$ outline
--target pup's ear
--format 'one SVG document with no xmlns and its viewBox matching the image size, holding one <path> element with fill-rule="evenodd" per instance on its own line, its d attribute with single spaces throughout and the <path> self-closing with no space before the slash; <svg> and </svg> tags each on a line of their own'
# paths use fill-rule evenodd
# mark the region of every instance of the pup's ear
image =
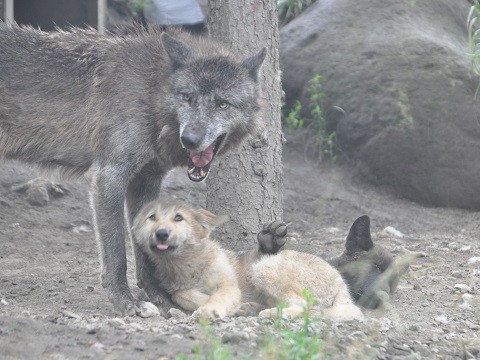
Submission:
<svg viewBox="0 0 480 360">
<path fill-rule="evenodd" d="M 373 242 L 371 238 L 370 229 L 370 221 L 369 216 L 365 215 L 360 217 L 355 221 L 351 227 L 348 235 L 346 241 L 346 247 L 347 253 L 352 253 L 356 252 L 360 250 L 368 251 L 374 246 Z"/>
<path fill-rule="evenodd" d="M 162 33 L 161 38 L 162 43 L 165 50 L 167 54 L 171 60 L 174 67 L 179 67 L 186 63 L 189 60 L 193 58 L 193 51 L 190 46 L 174 38 L 166 33 Z"/>
<path fill-rule="evenodd" d="M 218 226 L 224 222 L 228 220 L 228 216 L 217 216 L 206 210 L 202 209 L 197 209 L 199 210 L 195 210 L 194 216 L 197 221 L 205 228 L 210 232 L 212 231 Z"/>
<path fill-rule="evenodd" d="M 242 65 L 247 69 L 251 77 L 256 81 L 258 77 L 259 70 L 261 66 L 262 65 L 266 55 L 266 48 L 262 48 L 259 53 L 243 61 Z"/>
</svg>

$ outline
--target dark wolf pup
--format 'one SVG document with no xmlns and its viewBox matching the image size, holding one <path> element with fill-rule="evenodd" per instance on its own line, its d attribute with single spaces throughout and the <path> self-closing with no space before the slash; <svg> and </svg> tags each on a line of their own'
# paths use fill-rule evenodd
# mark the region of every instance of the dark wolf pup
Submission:
<svg viewBox="0 0 480 360">
<path fill-rule="evenodd" d="M 214 156 L 234 146 L 256 128 L 256 114 L 260 109 L 258 73 L 265 56 L 265 49 L 241 62 L 225 48 L 207 39 L 194 37 L 178 31 L 161 32 L 156 29 L 124 37 L 102 36 L 91 30 L 74 29 L 49 33 L 28 27 L 8 26 L 0 22 L 0 156 L 9 159 L 17 159 L 50 167 L 60 167 L 65 173 L 80 174 L 90 169 L 93 173 L 91 201 L 102 266 L 102 284 L 106 289 L 110 300 L 118 311 L 130 315 L 141 312 L 143 304 L 133 299 L 126 277 L 125 228 L 125 221 L 131 222 L 143 205 L 157 197 L 163 175 L 174 166 L 186 166 L 190 180 L 197 181 L 205 180 Z M 138 282 L 155 304 L 167 306 L 164 294 L 152 285 L 152 263 L 134 246 Z M 128 210 L 125 218 L 124 203 Z"/>
</svg>

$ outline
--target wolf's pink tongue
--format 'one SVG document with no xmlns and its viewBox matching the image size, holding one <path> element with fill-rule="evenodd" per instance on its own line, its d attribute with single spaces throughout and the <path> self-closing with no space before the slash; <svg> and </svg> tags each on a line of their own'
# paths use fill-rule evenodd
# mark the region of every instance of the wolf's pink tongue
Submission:
<svg viewBox="0 0 480 360">
<path fill-rule="evenodd" d="M 210 163 L 212 161 L 214 153 L 214 144 L 212 144 L 202 152 L 198 152 L 190 151 L 190 156 L 193 163 L 196 167 L 203 167 Z"/>
<path fill-rule="evenodd" d="M 167 250 L 169 246 L 167 245 L 162 244 L 158 244 L 156 245 L 157 249 L 162 250 Z"/>
</svg>

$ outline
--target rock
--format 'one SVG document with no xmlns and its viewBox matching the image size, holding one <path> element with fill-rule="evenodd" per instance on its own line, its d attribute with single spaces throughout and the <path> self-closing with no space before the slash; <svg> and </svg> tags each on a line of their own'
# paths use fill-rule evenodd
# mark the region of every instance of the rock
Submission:
<svg viewBox="0 0 480 360">
<path fill-rule="evenodd" d="M 13 186 L 12 190 L 19 193 L 25 193 L 28 202 L 33 205 L 40 206 L 44 206 L 50 201 L 50 197 L 60 197 L 65 195 L 70 191 L 61 185 L 53 183 L 43 178 L 35 178 L 25 183 Z"/>
<path fill-rule="evenodd" d="M 476 264 L 480 262 L 480 257 L 471 257 L 473 258 L 469 258 L 467 262 L 468 265 L 472 265 Z"/>
<path fill-rule="evenodd" d="M 338 145 L 342 151 L 357 162 L 360 174 L 373 183 L 390 187 L 399 195 L 423 204 L 480 209 L 480 183 L 477 178 L 480 171 L 480 129 L 477 124 L 480 111 L 474 96 L 479 78 L 472 73 L 465 24 L 470 5 L 467 1 L 454 1 L 448 0 L 407 2 L 391 0 L 345 1 L 317 1 L 298 17 L 281 29 L 280 56 L 283 71 L 282 78 L 287 104 L 292 104 L 299 98 L 304 104 L 309 97 L 307 82 L 317 74 L 321 75 L 322 91 L 326 92 L 321 105 L 327 115 L 327 128 L 335 132 Z M 335 112 L 335 106 L 344 110 Z"/>
<path fill-rule="evenodd" d="M 78 319 L 76 320 L 81 320 L 82 318 L 81 316 L 70 311 L 66 310 L 62 310 L 61 313 L 65 316 L 69 318 Z"/>
<path fill-rule="evenodd" d="M 458 290 L 463 294 L 467 293 L 471 293 L 472 292 L 472 288 L 469 286 L 465 284 L 455 284 L 454 287 L 454 289 Z"/>
<path fill-rule="evenodd" d="M 136 314 L 140 317 L 145 318 L 161 315 L 159 310 L 153 303 L 149 302 L 145 302 L 141 301 L 139 305 L 139 310 Z"/>
<path fill-rule="evenodd" d="M 122 330 L 126 328 L 126 324 L 124 320 L 120 318 L 113 318 L 108 320 L 108 323 L 115 328 Z"/>
<path fill-rule="evenodd" d="M 449 322 L 446 316 L 447 315 L 441 314 L 443 315 L 440 315 L 434 318 L 434 321 L 439 324 L 448 324 Z"/>
<path fill-rule="evenodd" d="M 419 326 L 417 325 L 410 325 L 409 330 L 412 331 L 418 332 L 419 330 Z"/>
<path fill-rule="evenodd" d="M 249 334 L 243 331 L 232 331 L 225 333 L 222 337 L 222 343 L 225 343 L 236 344 L 249 339 Z"/>
<path fill-rule="evenodd" d="M 167 316 L 175 319 L 184 319 L 188 317 L 185 313 L 180 310 L 175 308 L 168 309 Z"/>
<path fill-rule="evenodd" d="M 387 227 L 383 229 L 382 233 L 386 235 L 390 235 L 399 238 L 403 238 L 404 236 L 404 234 L 394 228 L 395 227 L 388 226 Z"/>
<path fill-rule="evenodd" d="M 463 275 L 462 271 L 454 270 L 456 271 L 452 271 L 451 276 L 455 278 L 462 278 L 463 276 Z"/>
</svg>

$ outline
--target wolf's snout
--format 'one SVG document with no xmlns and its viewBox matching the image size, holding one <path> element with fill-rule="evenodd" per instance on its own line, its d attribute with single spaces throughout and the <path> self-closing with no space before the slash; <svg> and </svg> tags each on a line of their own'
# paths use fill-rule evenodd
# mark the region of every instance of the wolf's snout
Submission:
<svg viewBox="0 0 480 360">
<path fill-rule="evenodd" d="M 169 231 L 165 229 L 160 229 L 155 232 L 155 237 L 158 242 L 163 243 L 168 239 L 169 235 Z"/>
<path fill-rule="evenodd" d="M 181 141 L 184 146 L 189 150 L 193 150 L 197 149 L 201 142 L 201 137 L 194 133 L 184 131 L 182 135 L 181 136 Z"/>
</svg>

